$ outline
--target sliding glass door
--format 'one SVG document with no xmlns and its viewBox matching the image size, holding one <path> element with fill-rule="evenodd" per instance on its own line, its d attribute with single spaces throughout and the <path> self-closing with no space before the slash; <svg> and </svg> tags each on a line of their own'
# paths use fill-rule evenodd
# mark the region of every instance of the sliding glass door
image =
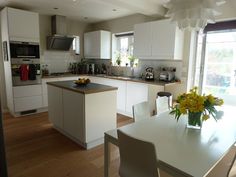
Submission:
<svg viewBox="0 0 236 177">
<path fill-rule="evenodd" d="M 196 77 L 195 81 L 199 83 L 199 87 L 201 88 L 201 92 L 208 94 L 210 93 L 215 95 L 224 99 L 225 104 L 232 105 L 236 105 L 236 32 L 211 32 L 204 35 L 200 36 L 198 43 L 198 54 L 196 68 Z"/>
</svg>

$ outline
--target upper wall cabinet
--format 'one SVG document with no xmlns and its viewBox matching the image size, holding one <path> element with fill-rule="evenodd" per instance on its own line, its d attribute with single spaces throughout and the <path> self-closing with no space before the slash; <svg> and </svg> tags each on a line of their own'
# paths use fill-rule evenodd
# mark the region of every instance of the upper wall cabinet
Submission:
<svg viewBox="0 0 236 177">
<path fill-rule="evenodd" d="M 84 56 L 85 58 L 96 59 L 111 59 L 111 33 L 107 31 L 92 31 L 94 32 L 89 32 L 84 34 Z"/>
<path fill-rule="evenodd" d="M 21 10 L 7 7 L 7 16 L 8 22 L 9 36 L 11 41 L 16 41 L 35 42 L 39 42 L 40 38 L 39 31 L 39 17 L 38 13 Z"/>
<path fill-rule="evenodd" d="M 157 21 L 140 24 L 135 25 L 134 30 L 134 55 L 139 58 L 142 59 L 162 59 L 160 60 L 169 59 L 175 59 L 180 60 L 182 59 L 183 47 L 183 32 L 179 30 L 177 26 L 173 24 L 168 20 L 159 20 L 161 21 Z"/>
</svg>

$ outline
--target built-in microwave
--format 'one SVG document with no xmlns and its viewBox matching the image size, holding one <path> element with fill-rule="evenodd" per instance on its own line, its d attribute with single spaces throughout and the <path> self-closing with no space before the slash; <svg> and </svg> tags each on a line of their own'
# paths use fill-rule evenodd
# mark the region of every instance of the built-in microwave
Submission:
<svg viewBox="0 0 236 177">
<path fill-rule="evenodd" d="M 11 60 L 14 60 L 19 59 L 17 60 L 24 59 L 38 59 L 40 58 L 39 43 L 27 42 L 10 41 L 10 52 Z"/>
</svg>

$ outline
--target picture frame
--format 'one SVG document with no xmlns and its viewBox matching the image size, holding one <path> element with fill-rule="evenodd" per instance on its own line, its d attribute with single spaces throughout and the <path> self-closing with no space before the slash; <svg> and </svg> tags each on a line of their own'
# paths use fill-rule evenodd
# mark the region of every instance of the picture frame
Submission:
<svg viewBox="0 0 236 177">
<path fill-rule="evenodd" d="M 8 57 L 8 52 L 7 41 L 3 41 L 3 59 L 4 61 L 8 61 L 9 60 Z"/>
</svg>

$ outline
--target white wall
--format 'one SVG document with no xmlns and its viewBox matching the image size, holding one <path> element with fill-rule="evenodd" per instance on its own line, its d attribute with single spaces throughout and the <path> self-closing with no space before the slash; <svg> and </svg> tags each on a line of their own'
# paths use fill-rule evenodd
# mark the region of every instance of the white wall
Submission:
<svg viewBox="0 0 236 177">
<path fill-rule="evenodd" d="M 0 47 L 1 48 L 0 51 L 0 90 L 2 107 L 4 111 L 7 110 L 6 95 L 5 86 L 4 82 L 5 84 L 4 69 L 3 63 L 2 50 L 2 42 L 1 42 Z M 0 34 L 0 42 L 1 40 L 2 41 L 1 36 Z M 1 30 L 1 26 L 0 29 Z M 1 31 L 0 32 L 1 35 Z"/>
<path fill-rule="evenodd" d="M 89 29 L 89 25 L 88 23 L 67 19 L 67 34 L 70 35 L 76 35 L 80 37 L 80 55 L 75 55 L 75 54 L 72 50 L 68 51 L 63 51 L 47 50 L 46 47 L 46 36 L 52 35 L 51 34 L 51 17 L 46 15 L 40 15 L 40 31 L 41 59 L 41 63 L 43 64 L 47 64 L 50 73 L 59 72 L 64 72 L 68 71 L 69 63 L 78 61 L 81 58 L 83 58 L 83 34 Z"/>
</svg>

